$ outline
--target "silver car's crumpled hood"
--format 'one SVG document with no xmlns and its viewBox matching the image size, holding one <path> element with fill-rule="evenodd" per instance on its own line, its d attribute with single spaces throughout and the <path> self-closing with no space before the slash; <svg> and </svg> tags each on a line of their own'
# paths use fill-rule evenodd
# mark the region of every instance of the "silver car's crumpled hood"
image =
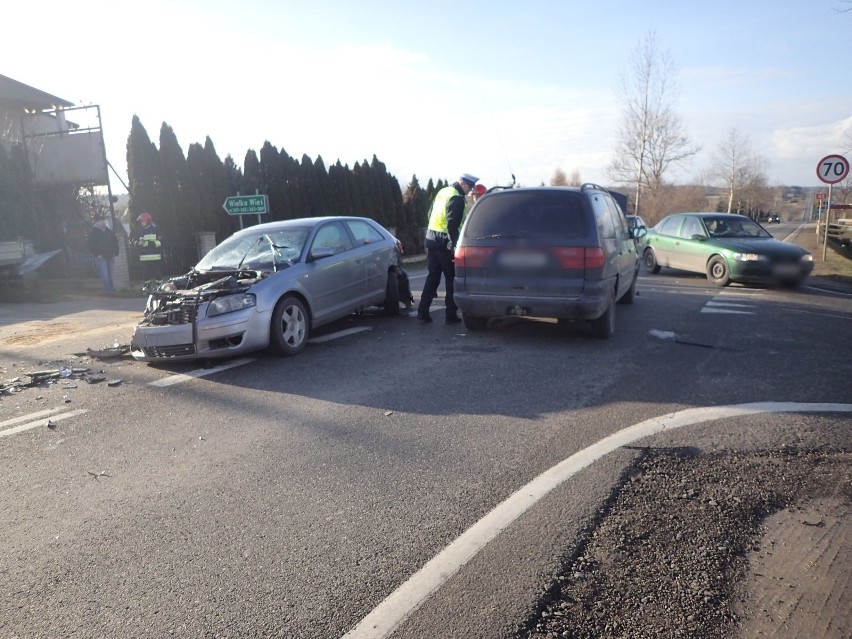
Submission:
<svg viewBox="0 0 852 639">
<path fill-rule="evenodd" d="M 208 302 L 219 297 L 244 292 L 254 284 L 268 276 L 265 272 L 248 269 L 230 271 L 217 270 L 213 271 L 191 271 L 185 275 L 167 279 L 148 289 L 149 299 L 140 325 L 162 325 L 186 323 L 194 321 L 196 307 L 203 302 Z"/>
</svg>

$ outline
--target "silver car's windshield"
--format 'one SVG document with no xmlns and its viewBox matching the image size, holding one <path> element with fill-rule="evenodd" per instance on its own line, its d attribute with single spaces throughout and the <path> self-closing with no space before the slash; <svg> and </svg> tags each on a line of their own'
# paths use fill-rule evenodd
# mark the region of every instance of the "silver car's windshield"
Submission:
<svg viewBox="0 0 852 639">
<path fill-rule="evenodd" d="M 292 263 L 298 259 L 302 252 L 309 233 L 309 227 L 290 227 L 285 229 L 260 231 L 230 237 L 210 251 L 195 267 L 197 271 L 235 269 L 239 267 L 275 270 Z"/>
</svg>

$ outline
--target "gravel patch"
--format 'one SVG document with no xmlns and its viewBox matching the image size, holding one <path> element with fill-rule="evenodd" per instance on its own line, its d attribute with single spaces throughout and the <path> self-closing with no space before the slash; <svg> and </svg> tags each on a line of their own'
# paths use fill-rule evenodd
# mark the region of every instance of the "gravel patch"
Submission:
<svg viewBox="0 0 852 639">
<path fill-rule="evenodd" d="M 626 475 L 622 484 L 573 556 L 564 559 L 562 572 L 546 590 L 537 607 L 515 635 L 516 639 L 588 638 L 733 637 L 741 623 L 742 602 L 749 569 L 749 553 L 758 553 L 765 520 L 780 510 L 825 497 L 851 502 L 852 494 L 852 452 L 838 449 L 802 450 L 789 449 L 702 454 L 690 449 L 647 449 Z"/>
</svg>

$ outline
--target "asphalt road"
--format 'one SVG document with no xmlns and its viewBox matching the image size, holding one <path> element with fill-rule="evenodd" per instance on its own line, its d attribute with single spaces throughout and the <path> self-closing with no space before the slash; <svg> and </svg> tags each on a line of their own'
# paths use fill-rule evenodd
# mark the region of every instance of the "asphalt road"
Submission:
<svg viewBox="0 0 852 639">
<path fill-rule="evenodd" d="M 187 364 L 159 367 L 120 359 L 101 361 L 71 354 L 128 340 L 141 300 L 107 300 L 69 309 L 0 308 L 0 376 L 7 380 L 26 371 L 72 368 L 71 376 L 0 397 L 0 529 L 5 547 L 0 559 L 0 637 L 69 637 L 356 637 L 508 637 L 527 618 L 577 538 L 583 534 L 641 446 L 687 446 L 709 451 L 830 442 L 850 448 L 852 295 L 809 288 L 795 292 L 732 287 L 713 290 L 703 277 L 665 272 L 641 279 L 635 305 L 618 307 L 616 335 L 608 341 L 593 339 L 582 324 L 567 330 L 550 322 L 516 321 L 470 335 L 460 325 L 420 324 L 412 317 L 357 316 L 323 329 L 309 348 L 296 358 L 280 359 L 262 354 L 222 370 Z M 596 456 L 594 446 L 619 432 L 625 437 Z"/>
</svg>

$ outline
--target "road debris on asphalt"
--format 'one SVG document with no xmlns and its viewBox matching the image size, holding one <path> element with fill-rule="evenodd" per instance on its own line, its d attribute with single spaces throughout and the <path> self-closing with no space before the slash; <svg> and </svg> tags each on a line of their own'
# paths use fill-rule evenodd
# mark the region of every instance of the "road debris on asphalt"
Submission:
<svg viewBox="0 0 852 639">
<path fill-rule="evenodd" d="M 12 365 L 18 375 L 3 380 L 4 370 L 0 370 L 0 397 L 17 394 L 30 388 L 41 387 L 47 387 L 53 385 L 65 392 L 79 388 L 77 382 L 83 381 L 89 384 L 95 384 L 106 381 L 108 386 L 116 387 L 122 384 L 123 380 L 119 378 L 108 378 L 105 370 L 94 370 L 87 366 L 80 366 L 76 361 L 72 363 L 62 362 L 40 362 L 41 366 L 53 366 L 29 371 L 21 370 L 20 365 Z M 116 345 L 115 349 L 108 349 L 96 352 L 103 355 L 107 351 L 121 352 L 126 347 L 121 345 Z M 65 394 L 62 398 L 65 403 L 71 403 L 71 395 Z M 41 395 L 35 399 L 42 399 Z"/>
<path fill-rule="evenodd" d="M 113 359 L 118 358 L 130 352 L 130 344 L 124 344 L 114 343 L 112 346 L 101 349 L 97 349 L 87 348 L 87 352 L 78 354 L 82 356 L 87 356 L 98 359 Z"/>
</svg>

